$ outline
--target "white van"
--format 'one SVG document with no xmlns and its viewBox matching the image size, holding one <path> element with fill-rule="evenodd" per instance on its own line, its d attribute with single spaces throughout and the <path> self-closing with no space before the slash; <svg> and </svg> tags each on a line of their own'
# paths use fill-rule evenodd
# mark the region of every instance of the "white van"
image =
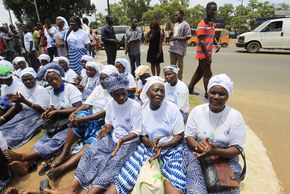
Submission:
<svg viewBox="0 0 290 194">
<path fill-rule="evenodd" d="M 238 43 L 236 43 L 236 47 L 241 47 L 246 48 L 248 52 L 252 53 L 256 53 L 261 49 L 259 48 L 268 49 L 290 49 L 290 18 L 281 18 L 279 19 L 274 19 L 266 21 L 260 25 L 255 29 L 253 31 L 244 33 L 238 36 Z"/>
</svg>

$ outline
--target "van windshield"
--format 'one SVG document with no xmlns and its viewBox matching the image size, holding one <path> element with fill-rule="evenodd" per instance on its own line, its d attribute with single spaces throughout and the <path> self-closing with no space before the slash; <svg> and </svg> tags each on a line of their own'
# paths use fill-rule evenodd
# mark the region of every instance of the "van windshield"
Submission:
<svg viewBox="0 0 290 194">
<path fill-rule="evenodd" d="M 270 21 L 266 21 L 264 22 L 258 26 L 258 27 L 251 31 L 255 32 L 258 32 L 264 28 L 264 27 L 270 23 Z"/>
</svg>

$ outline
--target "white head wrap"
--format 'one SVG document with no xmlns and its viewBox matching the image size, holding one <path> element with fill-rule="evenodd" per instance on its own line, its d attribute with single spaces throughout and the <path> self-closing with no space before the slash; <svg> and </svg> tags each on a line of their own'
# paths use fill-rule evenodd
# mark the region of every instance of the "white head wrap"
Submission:
<svg viewBox="0 0 290 194">
<path fill-rule="evenodd" d="M 2 56 L 0 56 L 0 60 L 3 60 L 5 58 Z"/>
<path fill-rule="evenodd" d="M 28 66 L 28 65 L 24 57 L 20 57 L 18 56 L 17 58 L 16 56 L 12 62 L 14 64 L 18 64 L 20 62 L 25 62 L 26 66 Z"/>
<path fill-rule="evenodd" d="M 130 64 L 128 60 L 124 58 L 117 58 L 115 61 L 115 66 L 118 62 L 119 63 L 125 68 L 125 72 L 131 73 L 131 69 Z"/>
<path fill-rule="evenodd" d="M 139 77 L 146 73 L 149 73 L 150 72 L 150 68 L 148 66 L 144 65 L 141 65 L 137 67 L 135 71 L 136 76 Z"/>
<path fill-rule="evenodd" d="M 55 19 L 59 19 L 63 21 L 64 23 L 63 29 L 68 30 L 69 28 L 68 22 L 67 21 L 64 17 L 60 16 L 59 16 Z"/>
<path fill-rule="evenodd" d="M 8 67 L 12 69 L 13 72 L 14 68 L 14 67 L 9 61 L 5 60 L 1 60 L 0 62 L 0 66 L 4 66 Z"/>
<path fill-rule="evenodd" d="M 59 63 L 60 60 L 62 60 L 66 62 L 69 67 L 69 61 L 67 57 L 61 56 L 62 57 L 57 57 L 57 62 Z"/>
<path fill-rule="evenodd" d="M 231 77 L 229 77 L 225 74 L 218 74 L 220 75 L 216 75 L 212 77 L 209 81 L 208 86 L 208 91 L 214 86 L 221 86 L 226 89 L 229 95 L 231 95 L 233 92 L 233 83 L 230 78 Z"/>
<path fill-rule="evenodd" d="M 146 81 L 147 81 L 142 90 L 141 95 L 140 93 L 140 98 L 143 103 L 144 104 L 149 102 L 149 98 L 147 94 L 147 92 L 152 85 L 155 84 L 159 83 L 163 85 L 164 85 L 164 79 L 160 78 L 162 77 L 157 76 L 153 76 L 146 79 Z"/>
<path fill-rule="evenodd" d="M 21 71 L 20 78 L 22 81 L 22 78 L 25 74 L 29 74 L 33 76 L 35 79 L 37 77 L 37 73 L 35 72 L 33 68 L 29 67 L 27 67 Z"/>
<path fill-rule="evenodd" d="M 163 71 L 167 71 L 168 70 L 174 72 L 176 74 L 178 74 L 179 69 L 180 70 L 178 66 L 176 65 L 167 65 L 169 66 L 165 66 L 163 70 Z"/>
<path fill-rule="evenodd" d="M 100 71 L 101 67 L 100 67 L 102 64 L 95 62 L 88 62 L 87 61 L 86 66 L 94 68 L 98 74 Z"/>
<path fill-rule="evenodd" d="M 49 55 L 45 54 L 41 54 L 38 58 L 39 61 L 43 60 L 47 60 L 45 61 L 50 62 L 50 60 L 51 60 Z"/>
<path fill-rule="evenodd" d="M 59 64 L 59 57 L 54 57 L 52 61 L 53 62 Z"/>
<path fill-rule="evenodd" d="M 108 75 L 110 75 L 114 73 L 116 74 L 120 74 L 119 73 L 116 67 L 112 65 L 104 65 L 103 70 L 102 68 L 101 73 Z"/>
<path fill-rule="evenodd" d="M 81 57 L 81 61 L 84 60 L 88 62 L 93 62 L 94 61 L 93 57 L 92 57 L 88 55 L 84 55 Z"/>
</svg>

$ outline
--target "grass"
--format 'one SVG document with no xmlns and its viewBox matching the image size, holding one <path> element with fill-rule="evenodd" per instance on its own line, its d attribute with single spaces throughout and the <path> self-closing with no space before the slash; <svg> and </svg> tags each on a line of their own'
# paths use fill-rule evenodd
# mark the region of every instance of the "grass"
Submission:
<svg viewBox="0 0 290 194">
<path fill-rule="evenodd" d="M 191 109 L 198 105 L 202 104 L 203 103 L 201 99 L 193 95 L 189 95 L 189 100 L 190 110 L 191 112 Z"/>
</svg>

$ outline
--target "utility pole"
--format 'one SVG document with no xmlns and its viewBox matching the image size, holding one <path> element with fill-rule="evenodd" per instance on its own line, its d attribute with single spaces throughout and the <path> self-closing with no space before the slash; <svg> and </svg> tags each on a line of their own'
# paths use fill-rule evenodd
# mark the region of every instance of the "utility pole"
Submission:
<svg viewBox="0 0 290 194">
<path fill-rule="evenodd" d="M 13 24 L 11 13 L 9 8 L 8 10 L 9 15 L 10 23 Z"/>
<path fill-rule="evenodd" d="M 40 22 L 40 18 L 39 14 L 36 0 L 32 1 L 31 0 L 27 0 L 27 1 L 35 6 L 36 15 L 37 15 L 38 22 Z"/>
<path fill-rule="evenodd" d="M 110 15 L 110 5 L 109 0 L 107 0 L 107 5 L 108 15 Z"/>
</svg>

